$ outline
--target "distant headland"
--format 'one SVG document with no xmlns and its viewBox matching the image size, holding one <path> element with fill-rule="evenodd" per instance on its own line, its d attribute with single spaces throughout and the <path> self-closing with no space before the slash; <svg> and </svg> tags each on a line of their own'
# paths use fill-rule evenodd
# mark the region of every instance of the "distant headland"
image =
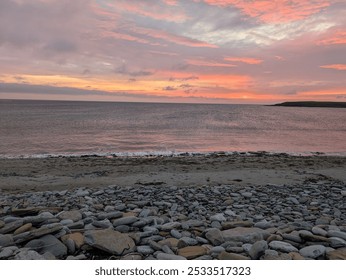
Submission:
<svg viewBox="0 0 346 280">
<path fill-rule="evenodd" d="M 333 102 L 315 101 L 297 101 L 293 102 L 285 102 L 272 105 L 270 106 L 278 106 L 297 107 L 319 107 L 338 108 L 346 108 L 346 102 Z"/>
</svg>

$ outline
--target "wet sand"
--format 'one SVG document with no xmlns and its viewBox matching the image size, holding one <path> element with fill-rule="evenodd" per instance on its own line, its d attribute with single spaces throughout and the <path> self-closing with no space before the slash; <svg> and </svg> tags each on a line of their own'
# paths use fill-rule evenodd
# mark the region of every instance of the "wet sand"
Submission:
<svg viewBox="0 0 346 280">
<path fill-rule="evenodd" d="M 249 154 L 227 154 L 196 155 L 137 157 L 99 157 L 95 156 L 81 157 L 62 157 L 38 159 L 0 159 L 0 191 L 5 192 L 11 192 L 15 193 L 29 191 L 62 190 L 77 188 L 81 187 L 96 188 L 112 185 L 125 186 L 147 186 L 151 185 L 158 186 L 191 186 L 244 185 L 264 185 L 268 184 L 283 185 L 301 184 L 305 182 L 324 181 L 337 181 L 346 182 L 346 157 L 317 155 L 313 156 L 293 156 L 285 154 L 278 154 L 272 155 L 262 152 Z"/>
</svg>

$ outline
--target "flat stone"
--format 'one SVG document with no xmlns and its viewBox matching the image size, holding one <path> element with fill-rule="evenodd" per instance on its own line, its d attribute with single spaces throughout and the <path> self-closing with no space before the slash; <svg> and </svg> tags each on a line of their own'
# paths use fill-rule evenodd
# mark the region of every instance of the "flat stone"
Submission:
<svg viewBox="0 0 346 280">
<path fill-rule="evenodd" d="M 249 260 L 251 259 L 247 257 L 239 254 L 234 253 L 230 253 L 223 251 L 225 252 L 221 252 L 218 256 L 218 259 L 221 260 Z"/>
<path fill-rule="evenodd" d="M 72 210 L 70 211 L 64 211 L 58 214 L 57 217 L 61 220 L 69 219 L 73 221 L 74 222 L 78 221 L 82 219 L 82 215 L 80 211 L 78 210 Z"/>
<path fill-rule="evenodd" d="M 331 237 L 336 237 L 340 238 L 344 240 L 346 240 L 346 232 L 339 231 L 333 230 L 329 230 L 327 233 L 328 236 Z"/>
<path fill-rule="evenodd" d="M 5 223 L 4 222 L 0 220 L 0 229 L 4 227 L 5 225 Z"/>
<path fill-rule="evenodd" d="M 134 251 L 135 245 L 134 240 L 126 234 L 121 233 L 110 229 L 106 229 L 102 230 L 93 230 L 85 232 L 84 236 L 85 238 L 85 242 L 91 246 L 112 254 L 119 255 L 123 255 Z"/>
<path fill-rule="evenodd" d="M 315 235 L 308 231 L 304 230 L 300 231 L 299 232 L 299 236 L 303 239 L 307 241 L 318 242 L 328 242 L 328 238 L 327 238 L 323 236 Z"/>
<path fill-rule="evenodd" d="M 58 224 L 54 224 L 50 225 L 42 226 L 41 228 L 32 230 L 30 231 L 15 235 L 13 238 L 16 244 L 28 241 L 32 239 L 38 238 L 45 235 L 54 233 L 60 231 L 63 227 L 62 225 Z"/>
<path fill-rule="evenodd" d="M 15 235 L 26 232 L 26 231 L 30 231 L 30 230 L 32 227 L 32 223 L 28 223 L 26 224 L 25 224 L 14 231 L 14 235 Z"/>
<path fill-rule="evenodd" d="M 71 224 L 67 225 L 67 228 L 72 229 L 83 229 L 84 227 L 84 222 L 80 220 L 80 221 L 75 222 Z"/>
<path fill-rule="evenodd" d="M 0 247 L 4 247 L 14 244 L 13 236 L 10 234 L 0 234 Z"/>
<path fill-rule="evenodd" d="M 327 236 L 327 231 L 326 231 L 320 227 L 316 226 L 315 225 L 312 229 L 312 233 L 316 235 L 325 236 L 323 237 Z"/>
<path fill-rule="evenodd" d="M 191 227 L 199 227 L 204 225 L 204 222 L 201 220 L 190 219 L 190 220 L 185 221 L 181 224 L 183 228 L 187 229 Z"/>
<path fill-rule="evenodd" d="M 208 230 L 205 235 L 207 240 L 213 245 L 216 246 L 221 245 L 225 241 L 224 237 L 222 233 L 219 229 L 214 228 L 209 230 Z"/>
<path fill-rule="evenodd" d="M 249 254 L 252 259 L 257 260 L 263 255 L 268 248 L 268 245 L 266 241 L 265 240 L 262 240 L 255 242 L 251 247 L 250 251 L 249 249 Z"/>
<path fill-rule="evenodd" d="M 168 222 L 170 223 L 166 223 L 162 225 L 161 226 L 161 230 L 164 231 L 171 231 L 172 229 L 176 229 L 181 227 L 181 223 L 177 222 Z"/>
<path fill-rule="evenodd" d="M 178 250 L 178 255 L 185 257 L 187 259 L 194 259 L 200 256 L 207 254 L 207 249 L 201 246 L 189 246 L 179 249 Z"/>
<path fill-rule="evenodd" d="M 169 254 L 165 253 L 158 253 L 156 256 L 157 259 L 160 260 L 188 260 L 185 257 L 178 255 Z"/>
<path fill-rule="evenodd" d="M 178 239 L 182 238 L 182 234 L 177 230 L 174 229 L 170 231 L 171 236 Z"/>
<path fill-rule="evenodd" d="M 17 254 L 15 255 L 14 259 L 17 260 L 45 260 L 45 257 L 36 252 L 37 251 L 32 250 L 28 250 L 26 249 L 27 250 L 22 250 Z"/>
<path fill-rule="evenodd" d="M 46 211 L 45 212 L 41 212 L 41 213 L 35 216 L 27 216 L 23 218 L 24 223 L 31 223 L 36 226 L 50 219 L 53 219 L 54 217 L 55 216 L 51 213 Z"/>
<path fill-rule="evenodd" d="M 346 247 L 342 248 L 340 248 L 332 251 L 328 251 L 326 254 L 326 258 L 330 260 L 346 260 Z"/>
<path fill-rule="evenodd" d="M 0 234 L 4 234 L 13 232 L 14 231 L 23 225 L 23 220 L 21 219 L 5 224 L 0 230 Z"/>
<path fill-rule="evenodd" d="M 37 239 L 32 240 L 25 245 L 26 249 L 27 248 L 33 249 L 42 255 L 47 252 L 49 252 L 53 255 L 58 258 L 60 258 L 66 255 L 67 255 L 67 247 L 60 241 L 55 237 L 54 236 L 49 234 Z"/>
<path fill-rule="evenodd" d="M 242 192 L 241 195 L 245 198 L 251 198 L 253 194 L 250 192 Z"/>
<path fill-rule="evenodd" d="M 346 247 L 346 240 L 343 239 L 338 237 L 329 237 L 328 240 L 329 243 L 332 248 L 337 248 Z"/>
<path fill-rule="evenodd" d="M 196 239 L 189 237 L 183 237 L 179 239 L 178 248 L 181 247 L 186 247 L 184 246 L 179 246 L 179 245 L 182 241 L 185 245 L 186 243 L 186 246 L 193 246 L 198 244 L 198 241 Z"/>
<path fill-rule="evenodd" d="M 14 252 L 11 248 L 7 247 L 3 249 L 0 252 L 0 260 L 3 259 L 7 259 L 13 255 L 14 253 Z"/>
<path fill-rule="evenodd" d="M 226 219 L 222 213 L 218 214 L 217 214 L 210 217 L 210 220 L 213 221 L 223 222 L 227 220 Z"/>
<path fill-rule="evenodd" d="M 267 231 L 257 228 L 237 227 L 238 228 L 230 229 L 222 231 L 222 235 L 225 241 L 233 241 L 237 242 L 237 241 L 245 243 L 250 243 L 252 244 L 258 241 L 267 239 L 269 237 L 269 233 Z"/>
<path fill-rule="evenodd" d="M 144 246 L 137 246 L 137 252 L 143 255 L 148 255 L 154 253 L 154 252 L 153 248 L 147 245 L 142 245 Z"/>
<path fill-rule="evenodd" d="M 298 249 L 289 243 L 281 241 L 273 241 L 269 243 L 269 247 L 274 250 L 275 250 L 287 253 L 292 252 L 298 252 Z"/>
<path fill-rule="evenodd" d="M 103 219 L 105 220 L 96 220 L 92 222 L 92 225 L 98 228 L 102 228 L 104 229 L 109 228 L 113 228 L 113 224 L 107 219 Z"/>
<path fill-rule="evenodd" d="M 319 257 L 324 255 L 326 252 L 326 247 L 322 245 L 312 245 L 303 248 L 299 250 L 300 255 L 301 255 L 306 258 L 310 258 L 315 259 Z"/>
<path fill-rule="evenodd" d="M 253 222 L 249 221 L 234 221 L 230 222 L 224 222 L 222 223 L 222 227 L 224 230 L 240 227 L 252 227 L 254 225 Z"/>
<path fill-rule="evenodd" d="M 126 216 L 128 217 L 124 217 L 116 219 L 113 222 L 113 226 L 116 227 L 120 225 L 130 225 L 139 220 L 137 217 L 133 216 Z"/>
<path fill-rule="evenodd" d="M 97 216 L 98 219 L 100 220 L 109 219 L 107 220 L 121 218 L 123 215 L 123 213 L 119 211 L 112 211 L 110 212 L 102 213 Z"/>
</svg>

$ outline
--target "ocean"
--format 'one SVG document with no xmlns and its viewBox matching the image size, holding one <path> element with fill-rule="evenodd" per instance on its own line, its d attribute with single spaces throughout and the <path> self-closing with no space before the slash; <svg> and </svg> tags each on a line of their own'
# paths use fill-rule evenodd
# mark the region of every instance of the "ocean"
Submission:
<svg viewBox="0 0 346 280">
<path fill-rule="evenodd" d="M 271 153 L 283 153 L 307 155 L 317 153 L 340 155 L 346 156 L 346 110 L 341 108 L 317 108 L 277 107 L 258 105 L 182 104 L 91 102 L 56 101 L 0 100 L 0 158 L 96 155 L 117 156 L 172 155 L 183 153 L 244 152 L 265 151 Z"/>
</svg>

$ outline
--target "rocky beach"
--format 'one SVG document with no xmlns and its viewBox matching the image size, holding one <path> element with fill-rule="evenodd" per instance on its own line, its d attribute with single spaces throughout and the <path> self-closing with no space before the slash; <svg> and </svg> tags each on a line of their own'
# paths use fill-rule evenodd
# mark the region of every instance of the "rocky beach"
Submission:
<svg viewBox="0 0 346 280">
<path fill-rule="evenodd" d="M 346 208 L 345 157 L 320 156 L 291 156 L 284 154 L 271 155 L 264 153 L 226 155 L 222 154 L 170 157 L 126 158 L 104 158 L 100 157 L 35 159 L 2 159 L 0 179 L 0 259 L 56 259 L 79 260 L 83 259 L 162 260 L 202 259 L 207 260 L 255 260 L 346 259 Z M 54 184 L 49 183 L 55 178 Z"/>
</svg>

